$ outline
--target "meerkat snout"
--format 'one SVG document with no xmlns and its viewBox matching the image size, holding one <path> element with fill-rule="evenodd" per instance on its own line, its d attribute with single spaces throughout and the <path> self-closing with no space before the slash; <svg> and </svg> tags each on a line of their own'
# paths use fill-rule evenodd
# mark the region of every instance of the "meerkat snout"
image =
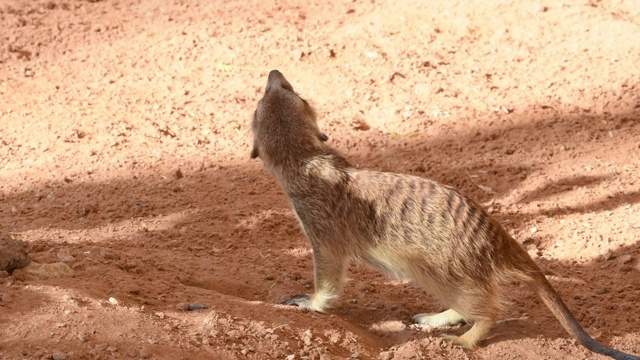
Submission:
<svg viewBox="0 0 640 360">
<path fill-rule="evenodd" d="M 316 120 L 316 113 L 309 103 L 297 94 L 291 85 L 278 70 L 272 70 L 269 74 L 263 98 L 259 101 L 258 106 L 254 113 L 252 124 L 252 128 L 254 135 L 254 144 L 250 154 L 251 159 L 261 157 L 262 153 L 261 148 L 277 146 L 288 141 L 290 146 L 295 143 L 299 150 L 310 149 L 318 146 L 317 140 L 324 142 L 328 141 L 328 136 L 319 130 Z M 284 136 L 290 136 L 293 141 L 284 140 Z M 297 116 L 302 113 L 305 116 Z"/>
<path fill-rule="evenodd" d="M 290 83 L 286 80 L 280 71 L 276 70 L 273 70 L 269 72 L 267 84 L 264 92 L 268 92 L 272 89 L 277 88 L 282 88 L 287 90 L 293 92 L 293 88 Z"/>
</svg>

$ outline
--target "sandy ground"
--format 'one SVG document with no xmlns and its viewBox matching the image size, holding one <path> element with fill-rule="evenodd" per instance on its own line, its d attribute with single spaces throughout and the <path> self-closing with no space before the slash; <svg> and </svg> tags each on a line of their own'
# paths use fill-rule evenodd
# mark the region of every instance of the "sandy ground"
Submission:
<svg viewBox="0 0 640 360">
<path fill-rule="evenodd" d="M 424 330 L 409 323 L 412 314 L 443 309 L 420 289 L 357 265 L 350 268 L 348 287 L 330 312 L 318 314 L 276 304 L 292 294 L 313 291 L 311 251 L 280 188 L 257 160 L 250 160 L 249 121 L 265 86 L 267 71 L 277 67 L 318 110 L 320 126 L 335 146 L 360 167 L 421 175 L 455 186 L 490 210 L 536 259 L 587 331 L 600 341 L 627 352 L 640 353 L 640 24 L 640 2 L 612 0 L 568 1 L 338 1 L 334 2 L 163 0 L 48 1 L 0 0 L 0 232 L 28 242 L 33 263 L 25 269 L 0 273 L 0 359 L 521 359 L 603 359 L 572 341 L 546 308 L 527 290 L 514 285 L 512 309 L 477 351 L 456 349 L 437 336 L 443 332 L 460 334 L 469 327 Z M 186 307 L 200 304 L 208 308 L 190 311 Z"/>
</svg>

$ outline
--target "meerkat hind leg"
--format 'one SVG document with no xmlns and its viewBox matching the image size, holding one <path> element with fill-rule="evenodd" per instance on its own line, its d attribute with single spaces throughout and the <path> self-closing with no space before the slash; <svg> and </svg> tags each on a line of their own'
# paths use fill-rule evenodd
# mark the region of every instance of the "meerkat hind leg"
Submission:
<svg viewBox="0 0 640 360">
<path fill-rule="evenodd" d="M 447 313 L 451 320 L 457 320 L 454 316 L 454 314 L 468 322 L 473 323 L 472 327 L 460 336 L 445 334 L 439 335 L 443 338 L 450 341 L 455 345 L 460 346 L 466 349 L 474 349 L 482 340 L 486 338 L 502 311 L 499 296 L 495 287 L 482 283 L 477 283 L 466 286 L 467 292 L 466 294 L 456 296 L 453 301 L 455 310 Z"/>
<path fill-rule="evenodd" d="M 420 325 L 424 325 L 434 327 L 443 327 L 452 326 L 456 325 L 460 323 L 466 322 L 464 318 L 459 313 L 452 309 L 447 310 L 439 313 L 424 313 L 418 314 L 412 317 L 412 320 L 416 323 Z"/>
</svg>

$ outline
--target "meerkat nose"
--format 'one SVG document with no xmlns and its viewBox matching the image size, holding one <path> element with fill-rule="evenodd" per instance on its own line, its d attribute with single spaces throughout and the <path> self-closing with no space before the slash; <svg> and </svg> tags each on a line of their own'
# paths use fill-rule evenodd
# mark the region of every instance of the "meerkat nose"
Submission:
<svg viewBox="0 0 640 360">
<path fill-rule="evenodd" d="M 293 91 L 292 87 L 282 74 L 282 73 L 277 70 L 272 70 L 269 74 L 267 84 L 265 92 L 267 92 L 272 89 L 283 88 L 288 90 Z"/>
</svg>

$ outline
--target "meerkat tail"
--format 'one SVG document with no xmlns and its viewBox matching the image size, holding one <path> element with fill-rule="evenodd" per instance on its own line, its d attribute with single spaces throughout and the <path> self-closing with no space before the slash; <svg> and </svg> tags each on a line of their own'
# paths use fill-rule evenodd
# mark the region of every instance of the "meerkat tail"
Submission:
<svg viewBox="0 0 640 360">
<path fill-rule="evenodd" d="M 594 352 L 605 355 L 617 360 L 640 360 L 640 357 L 622 352 L 608 347 L 600 343 L 587 334 L 575 318 L 559 295 L 548 281 L 542 272 L 532 263 L 536 267 L 536 271 L 528 271 L 529 275 L 527 283 L 530 288 L 540 297 L 543 302 L 551 311 L 567 332 L 585 347 Z"/>
</svg>

